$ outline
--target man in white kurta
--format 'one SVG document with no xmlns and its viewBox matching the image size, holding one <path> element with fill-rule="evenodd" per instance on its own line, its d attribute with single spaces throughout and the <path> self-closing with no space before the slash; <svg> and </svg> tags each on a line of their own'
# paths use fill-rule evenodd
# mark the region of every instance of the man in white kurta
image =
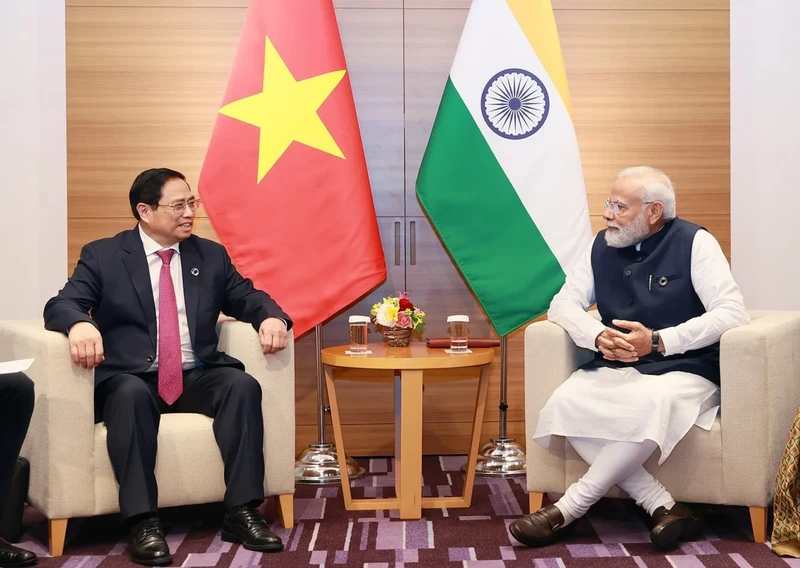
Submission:
<svg viewBox="0 0 800 568">
<path fill-rule="evenodd" d="M 564 436 L 590 467 L 585 475 L 568 489 L 559 501 L 512 523 L 509 530 L 517 540 L 530 546 L 541 546 L 562 537 L 582 515 L 614 485 L 619 486 L 653 517 L 652 542 L 660 549 L 670 548 L 697 528 L 700 516 L 674 500 L 667 490 L 642 466 L 657 448 L 662 464 L 691 427 L 711 428 L 719 408 L 719 340 L 723 332 L 750 321 L 741 294 L 717 240 L 703 228 L 675 217 L 675 192 L 668 177 L 654 168 L 639 167 L 623 170 L 612 187 L 604 212 L 607 229 L 601 231 L 566 279 L 564 286 L 552 301 L 547 319 L 563 327 L 578 346 L 596 351 L 596 358 L 575 372 L 553 394 L 540 413 L 534 440 L 547 448 L 551 436 Z M 586 312 L 595 303 L 602 321 Z"/>
</svg>

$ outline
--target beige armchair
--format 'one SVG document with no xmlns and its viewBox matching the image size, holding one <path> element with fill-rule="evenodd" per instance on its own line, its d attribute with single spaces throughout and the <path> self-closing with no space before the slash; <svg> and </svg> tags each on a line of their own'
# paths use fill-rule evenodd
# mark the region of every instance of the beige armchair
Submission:
<svg viewBox="0 0 800 568">
<path fill-rule="evenodd" d="M 711 431 L 693 427 L 660 468 L 657 451 L 644 466 L 680 501 L 749 507 L 755 542 L 764 543 L 767 535 L 767 508 L 772 502 L 777 470 L 800 399 L 800 312 L 778 311 L 751 312 L 752 323 L 724 332 L 721 341 L 721 411 Z M 588 467 L 563 437 L 553 437 L 549 448 L 545 449 L 532 440 L 540 410 L 557 387 L 579 366 L 590 359 L 593 353 L 576 347 L 562 327 L 547 321 L 532 323 L 525 331 L 525 394 L 527 454 L 527 482 L 531 512 L 540 508 L 544 492 L 562 493 L 585 473 Z M 626 496 L 615 486 L 609 493 L 610 497 Z"/>
<path fill-rule="evenodd" d="M 31 463 L 29 502 L 48 518 L 50 551 L 53 557 L 62 555 L 68 519 L 118 512 L 118 489 L 106 448 L 106 429 L 103 423 L 94 425 L 93 388 L 93 371 L 77 367 L 71 361 L 67 339 L 62 334 L 45 330 L 41 320 L 0 321 L 0 361 L 35 357 L 35 361 L 26 373 L 34 381 L 36 394 L 35 409 L 22 453 Z M 261 385 L 263 395 L 265 474 L 264 496 L 277 496 L 280 520 L 284 527 L 293 526 L 293 508 L 295 448 L 294 347 L 291 333 L 288 347 L 277 354 L 263 356 L 257 333 L 247 324 L 231 320 L 220 324 L 219 349 L 242 361 L 248 371 Z M 169 414 L 162 417 L 159 431 L 156 475 L 159 487 L 159 508 L 222 501 L 224 494 L 223 463 L 212 430 L 212 419 L 200 414 Z"/>
</svg>

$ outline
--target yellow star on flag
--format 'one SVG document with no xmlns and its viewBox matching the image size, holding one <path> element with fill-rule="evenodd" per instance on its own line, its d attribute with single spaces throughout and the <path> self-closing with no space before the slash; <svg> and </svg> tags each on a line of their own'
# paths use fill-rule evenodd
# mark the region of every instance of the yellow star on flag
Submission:
<svg viewBox="0 0 800 568">
<path fill-rule="evenodd" d="M 226 104 L 219 113 L 260 128 L 260 133 L 257 183 L 261 181 L 291 144 L 295 141 L 344 159 L 344 155 L 320 117 L 316 112 L 346 74 L 345 70 L 334 71 L 299 81 L 295 79 L 269 38 L 266 37 L 263 85 L 263 92 Z"/>
</svg>

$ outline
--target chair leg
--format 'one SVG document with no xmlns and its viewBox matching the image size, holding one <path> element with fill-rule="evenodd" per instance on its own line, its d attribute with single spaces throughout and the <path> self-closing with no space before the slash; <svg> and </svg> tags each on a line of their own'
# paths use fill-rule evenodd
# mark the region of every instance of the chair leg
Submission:
<svg viewBox="0 0 800 568">
<path fill-rule="evenodd" d="M 766 542 L 767 536 L 767 528 L 768 524 L 767 509 L 766 507 L 749 507 L 750 516 L 755 543 L 762 544 Z"/>
<path fill-rule="evenodd" d="M 285 528 L 292 528 L 294 523 L 293 494 L 282 494 L 277 496 L 277 507 L 281 525 Z"/>
<path fill-rule="evenodd" d="M 533 513 L 539 510 L 542 506 L 544 493 L 542 492 L 529 492 L 529 513 Z"/>
<path fill-rule="evenodd" d="M 48 519 L 49 539 L 49 546 L 51 557 L 58 557 L 63 555 L 68 519 Z"/>
</svg>

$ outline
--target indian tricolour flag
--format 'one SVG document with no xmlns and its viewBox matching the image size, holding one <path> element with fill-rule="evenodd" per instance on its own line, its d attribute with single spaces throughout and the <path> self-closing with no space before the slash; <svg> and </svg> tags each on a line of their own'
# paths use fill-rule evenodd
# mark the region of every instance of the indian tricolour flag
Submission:
<svg viewBox="0 0 800 568">
<path fill-rule="evenodd" d="M 573 126 L 566 77 L 553 13 L 550 0 L 473 0 L 418 176 L 416 190 L 419 201 L 499 335 L 504 336 L 545 311 L 565 280 L 566 273 L 588 246 L 592 237 L 579 150 Z"/>
</svg>

